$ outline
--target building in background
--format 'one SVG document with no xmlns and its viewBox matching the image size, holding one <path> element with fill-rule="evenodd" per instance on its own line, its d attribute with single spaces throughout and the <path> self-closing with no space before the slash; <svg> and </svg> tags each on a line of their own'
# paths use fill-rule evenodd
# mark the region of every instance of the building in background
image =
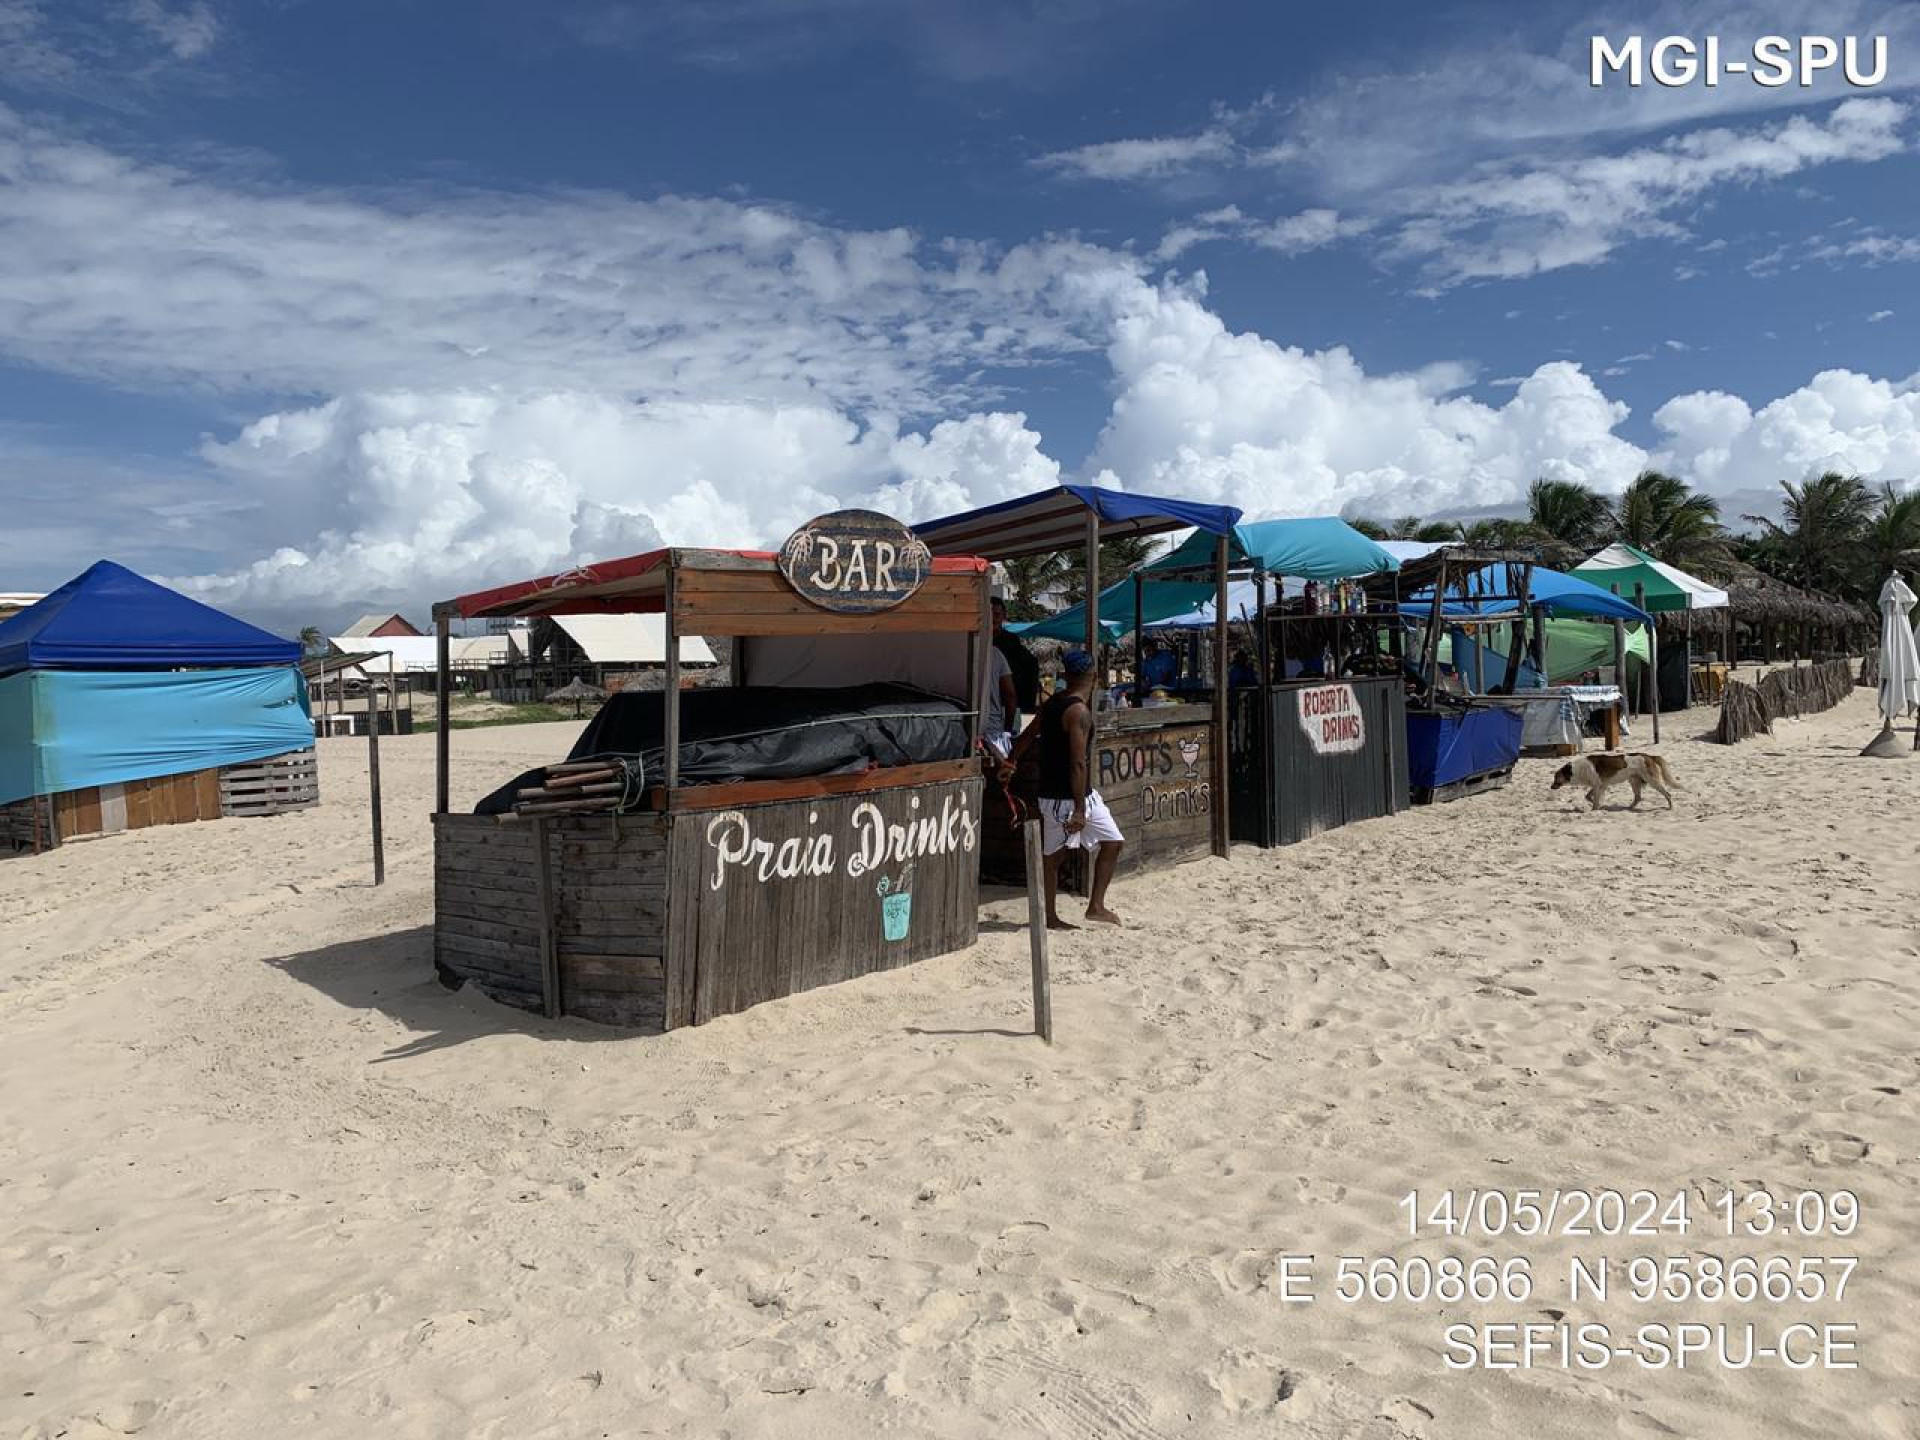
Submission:
<svg viewBox="0 0 1920 1440">
<path fill-rule="evenodd" d="M 537 699 L 577 678 L 610 692 L 658 685 L 666 661 L 664 616 L 656 614 L 584 614 L 541 617 L 506 632 L 509 650 L 505 660 L 488 671 L 488 693 L 495 699 L 519 703 Z M 706 639 L 684 635 L 679 642 L 679 658 L 682 666 L 709 667 L 718 662 Z"/>
<path fill-rule="evenodd" d="M 421 636 L 425 633 L 397 613 L 364 615 L 344 630 L 343 635 L 354 639 Z"/>
<path fill-rule="evenodd" d="M 23 592 L 0 592 L 0 623 L 31 606 L 45 597 L 39 593 Z"/>
</svg>

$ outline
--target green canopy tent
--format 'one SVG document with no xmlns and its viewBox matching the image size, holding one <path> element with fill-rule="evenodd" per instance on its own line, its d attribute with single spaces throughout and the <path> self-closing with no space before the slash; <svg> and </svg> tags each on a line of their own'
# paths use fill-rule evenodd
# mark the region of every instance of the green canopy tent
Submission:
<svg viewBox="0 0 1920 1440">
<path fill-rule="evenodd" d="M 1672 666 L 1660 664 L 1658 640 L 1654 640 L 1651 664 L 1656 674 L 1649 691 L 1656 717 L 1660 709 L 1684 708 L 1690 700 L 1691 642 L 1692 632 L 1691 611 L 1711 609 L 1726 610 L 1730 602 L 1727 592 L 1621 541 L 1598 551 L 1572 573 L 1590 583 L 1631 599 L 1651 615 L 1682 614 L 1686 621 L 1686 638 Z M 1727 649 L 1731 652 L 1731 632 L 1729 624 Z"/>
</svg>

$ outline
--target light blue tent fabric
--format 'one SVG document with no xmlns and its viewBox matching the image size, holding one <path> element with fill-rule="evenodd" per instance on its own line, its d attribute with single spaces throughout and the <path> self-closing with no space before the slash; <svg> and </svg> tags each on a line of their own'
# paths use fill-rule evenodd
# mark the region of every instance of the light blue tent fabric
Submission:
<svg viewBox="0 0 1920 1440">
<path fill-rule="evenodd" d="M 297 667 L 271 667 L 166 672 L 45 670 L 20 672 L 0 680 L 0 803 L 105 784 L 182 773 L 260 759 L 312 746 L 313 732 L 306 686 Z"/>
<path fill-rule="evenodd" d="M 1399 562 L 1392 553 L 1336 516 L 1241 523 L 1233 527 L 1229 545 L 1230 563 L 1239 567 L 1254 566 L 1270 574 L 1317 580 L 1346 579 L 1398 570 Z M 1198 532 L 1166 556 L 1147 567 L 1149 572 L 1191 569 L 1211 565 L 1215 559 L 1216 537 Z"/>
<path fill-rule="evenodd" d="M 1189 613 L 1215 596 L 1213 582 L 1149 580 L 1142 585 L 1141 617 L 1148 626 L 1168 617 Z M 1101 591 L 1099 613 L 1103 633 L 1111 640 L 1132 630 L 1135 622 L 1134 579 L 1130 576 Z M 1085 606 L 1079 603 L 1045 620 L 1007 626 L 1009 630 L 1024 637 L 1066 640 L 1085 639 Z"/>
</svg>

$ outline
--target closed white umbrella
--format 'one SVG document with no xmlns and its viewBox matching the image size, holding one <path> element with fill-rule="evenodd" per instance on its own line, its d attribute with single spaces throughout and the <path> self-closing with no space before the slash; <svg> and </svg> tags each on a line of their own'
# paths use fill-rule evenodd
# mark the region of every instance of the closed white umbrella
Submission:
<svg viewBox="0 0 1920 1440">
<path fill-rule="evenodd" d="M 1861 752 L 1865 755 L 1890 756 L 1905 753 L 1894 740 L 1893 722 L 1920 707 L 1920 650 L 1914 630 L 1909 628 L 1908 617 L 1918 598 L 1897 572 L 1891 572 L 1883 585 L 1878 601 L 1882 616 L 1878 705 L 1884 719 L 1883 731 Z"/>
</svg>

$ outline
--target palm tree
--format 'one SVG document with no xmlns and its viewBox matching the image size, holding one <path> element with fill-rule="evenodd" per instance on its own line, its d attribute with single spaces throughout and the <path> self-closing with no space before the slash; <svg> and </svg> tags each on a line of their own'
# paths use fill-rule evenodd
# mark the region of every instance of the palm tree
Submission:
<svg viewBox="0 0 1920 1440">
<path fill-rule="evenodd" d="M 1010 591 L 1007 601 L 1008 614 L 1011 620 L 1026 621 L 1044 618 L 1049 612 L 1041 602 L 1042 597 L 1065 587 L 1069 574 L 1068 557 L 1063 551 L 1009 559 L 1002 563 Z"/>
<path fill-rule="evenodd" d="M 1452 534 L 1448 537 L 1462 544 L 1483 549 L 1525 549 L 1536 545 L 1538 538 L 1528 521 L 1504 517 L 1487 517 L 1469 523 L 1459 522 L 1451 526 Z"/>
<path fill-rule="evenodd" d="M 1347 523 L 1354 529 L 1368 538 L 1377 541 L 1395 538 L 1389 525 L 1371 517 L 1360 516 L 1347 519 Z"/>
<path fill-rule="evenodd" d="M 1389 523 L 1386 539 L 1440 543 L 1458 540 L 1458 527 L 1448 522 L 1426 521 L 1417 516 L 1403 516 Z"/>
<path fill-rule="evenodd" d="M 1611 540 L 1616 524 L 1613 508 L 1607 498 L 1589 487 L 1578 482 L 1540 478 L 1530 486 L 1528 498 L 1528 518 L 1535 530 L 1566 547 L 1585 554 L 1601 548 Z"/>
<path fill-rule="evenodd" d="M 1875 596 L 1879 584 L 1889 571 L 1911 569 L 1920 564 L 1920 488 L 1902 496 L 1897 495 L 1890 483 L 1883 483 L 1877 509 L 1870 519 L 1863 540 L 1865 571 L 1860 577 L 1862 594 L 1867 597 Z"/>
<path fill-rule="evenodd" d="M 318 627 L 309 625 L 301 629 L 298 636 L 303 652 L 309 655 L 316 655 L 324 650 L 326 643 L 324 635 Z"/>
<path fill-rule="evenodd" d="M 1103 589 L 1142 565 L 1159 550 L 1161 542 L 1157 537 L 1135 535 L 1102 540 L 1099 549 L 1099 578 Z M 1077 596 L 1085 587 L 1085 547 L 1077 547 L 1062 554 L 1065 564 L 1064 579 Z"/>
<path fill-rule="evenodd" d="M 1852 588 L 1862 557 L 1862 549 L 1875 515 L 1876 500 L 1862 477 L 1831 471 L 1798 484 L 1783 482 L 1782 520 L 1778 522 L 1763 516 L 1748 515 L 1744 518 L 1759 525 L 1776 544 L 1792 580 L 1803 587 L 1831 592 Z"/>
<path fill-rule="evenodd" d="M 1724 565 L 1731 553 L 1726 532 L 1719 520 L 1719 504 L 1709 496 L 1693 492 L 1684 480 L 1652 470 L 1643 471 L 1626 487 L 1616 506 L 1619 539 L 1666 562 L 1684 568 Z"/>
</svg>

